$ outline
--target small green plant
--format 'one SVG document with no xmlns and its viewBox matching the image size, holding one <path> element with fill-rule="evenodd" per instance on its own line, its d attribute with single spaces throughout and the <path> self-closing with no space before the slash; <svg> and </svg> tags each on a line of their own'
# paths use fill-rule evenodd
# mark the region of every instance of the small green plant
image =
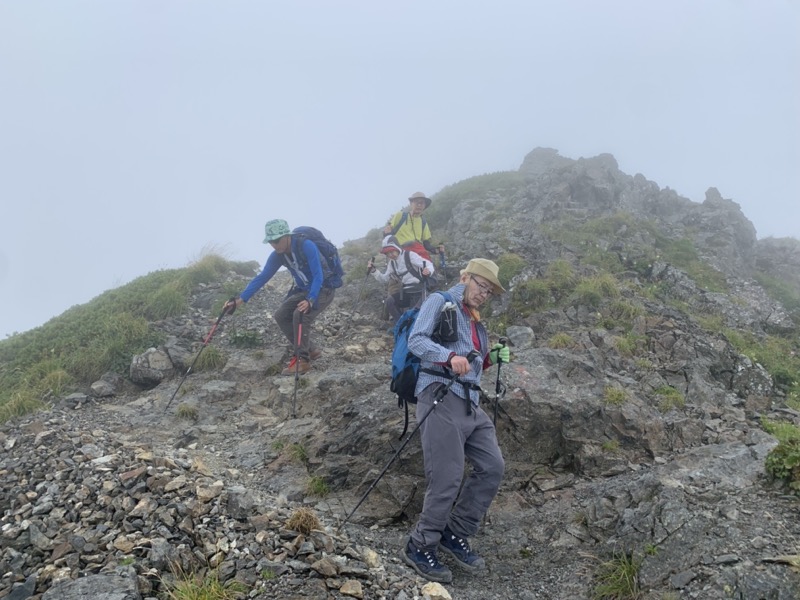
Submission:
<svg viewBox="0 0 800 600">
<path fill-rule="evenodd" d="M 654 370 L 654 364 L 649 359 L 645 358 L 637 358 L 635 361 L 635 365 L 637 369 L 644 370 Z"/>
<path fill-rule="evenodd" d="M 227 360 L 226 358 L 216 346 L 212 345 L 207 345 L 197 359 L 194 370 L 197 372 L 215 370 L 224 366 Z"/>
<path fill-rule="evenodd" d="M 551 291 L 547 281 L 540 279 L 528 279 L 516 285 L 512 292 L 512 306 L 517 314 L 524 317 L 547 306 L 550 300 Z"/>
<path fill-rule="evenodd" d="M 705 330 L 716 333 L 719 333 L 723 331 L 725 325 L 724 318 L 720 315 L 704 315 L 697 318 L 698 322 Z"/>
<path fill-rule="evenodd" d="M 644 310 L 641 305 L 632 302 L 626 299 L 618 299 L 611 303 L 608 308 L 609 315 L 614 319 L 618 321 L 630 322 L 635 318 L 644 314 Z"/>
<path fill-rule="evenodd" d="M 251 330 L 244 330 L 234 329 L 230 336 L 230 344 L 239 348 L 255 348 L 262 345 L 261 335 L 257 331 Z"/>
<path fill-rule="evenodd" d="M 800 493 L 800 428 L 791 423 L 762 419 L 762 427 L 769 433 L 778 439 L 779 444 L 769 452 L 765 462 L 766 471 L 773 477 L 785 481 L 790 489 Z"/>
<path fill-rule="evenodd" d="M 315 512 L 311 509 L 307 507 L 300 507 L 291 514 L 287 522 L 287 528 L 300 533 L 307 534 L 316 529 L 321 529 L 321 523 Z"/>
<path fill-rule="evenodd" d="M 307 464 L 308 460 L 308 455 L 307 451 L 303 445 L 299 443 L 292 443 L 288 448 L 289 454 L 292 459 L 303 464 Z"/>
<path fill-rule="evenodd" d="M 323 477 L 315 476 L 308 481 L 307 490 L 310 495 L 325 498 L 329 493 L 329 488 L 327 483 Z"/>
<path fill-rule="evenodd" d="M 548 341 L 548 347 L 552 349 L 558 349 L 573 348 L 575 345 L 575 340 L 568 333 L 561 332 L 552 336 Z"/>
<path fill-rule="evenodd" d="M 272 450 L 276 452 L 280 452 L 284 449 L 285 445 L 285 442 L 281 440 L 276 440 L 272 442 L 271 446 Z"/>
<path fill-rule="evenodd" d="M 159 320 L 182 314 L 188 309 L 188 289 L 182 286 L 179 281 L 173 281 L 165 284 L 152 296 L 145 309 L 145 313 L 147 317 L 153 320 Z"/>
<path fill-rule="evenodd" d="M 658 546 L 654 544 L 647 544 L 644 551 L 645 555 L 650 556 L 656 556 L 658 553 Z"/>
<path fill-rule="evenodd" d="M 508 253 L 499 257 L 496 262 L 499 270 L 498 273 L 498 278 L 504 287 L 508 287 L 511 279 L 522 271 L 526 264 L 525 259 L 514 253 Z"/>
<path fill-rule="evenodd" d="M 654 390 L 654 392 L 659 398 L 658 408 L 660 412 L 665 413 L 674 408 L 683 408 L 685 405 L 685 399 L 682 393 L 673 387 L 671 386 L 662 386 Z"/>
<path fill-rule="evenodd" d="M 789 488 L 795 492 L 800 494 L 800 439 L 795 438 L 780 442 L 777 446 L 770 451 L 765 462 L 766 471 L 772 476 L 777 479 L 783 480 L 787 483 Z"/>
<path fill-rule="evenodd" d="M 533 553 L 531 549 L 527 547 L 520 548 L 519 555 L 519 556 L 524 559 L 529 559 L 533 557 Z"/>
<path fill-rule="evenodd" d="M 126 556 L 121 558 L 117 563 L 121 566 L 126 566 L 131 565 L 135 563 L 135 558 L 131 556 Z"/>
<path fill-rule="evenodd" d="M 620 442 L 616 439 L 609 439 L 602 444 L 602 449 L 607 452 L 611 453 L 615 453 L 619 452 L 620 448 Z"/>
<path fill-rule="evenodd" d="M 262 570 L 260 574 L 262 579 L 266 581 L 270 581 L 274 580 L 277 576 L 275 572 L 272 569 L 266 568 Z"/>
<path fill-rule="evenodd" d="M 172 568 L 173 577 L 171 581 L 162 580 L 164 590 L 163 595 L 164 600 L 235 600 L 248 591 L 246 586 L 240 582 L 233 580 L 222 583 L 216 570 L 207 571 L 203 574 L 197 573 L 187 573 L 178 568 Z"/>
<path fill-rule="evenodd" d="M 198 416 L 198 412 L 197 408 L 188 404 L 184 403 L 180 403 L 176 410 L 176 416 L 182 419 L 191 420 L 196 420 Z"/>
<path fill-rule="evenodd" d="M 567 261 L 563 259 L 558 259 L 550 264 L 547 269 L 546 276 L 552 292 L 558 299 L 571 293 L 577 283 L 577 278 L 574 270 L 571 264 Z"/>
<path fill-rule="evenodd" d="M 621 405 L 628 401 L 629 397 L 628 391 L 616 385 L 609 385 L 604 388 L 603 398 L 606 405 Z"/>
<path fill-rule="evenodd" d="M 641 597 L 641 593 L 638 578 L 639 571 L 643 560 L 635 558 L 632 552 L 616 552 L 609 560 L 600 562 L 594 577 L 595 583 L 592 592 L 592 600 L 637 600 Z"/>
<path fill-rule="evenodd" d="M 618 336 L 613 338 L 613 344 L 621 356 L 631 357 L 636 353 L 638 345 L 642 338 L 631 332 L 629 332 L 623 336 Z"/>
</svg>

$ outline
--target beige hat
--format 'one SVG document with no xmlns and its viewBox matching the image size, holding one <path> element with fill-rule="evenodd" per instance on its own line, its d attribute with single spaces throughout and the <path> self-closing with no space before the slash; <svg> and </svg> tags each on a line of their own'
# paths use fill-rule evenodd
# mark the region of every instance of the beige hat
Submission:
<svg viewBox="0 0 800 600">
<path fill-rule="evenodd" d="M 409 202 L 413 202 L 414 200 L 421 199 L 425 200 L 425 208 L 427 209 L 431 203 L 431 199 L 427 197 L 424 193 L 420 192 L 416 192 L 408 198 Z"/>
<path fill-rule="evenodd" d="M 466 268 L 460 271 L 462 275 L 466 273 L 477 275 L 484 278 L 492 284 L 494 288 L 494 294 L 498 295 L 506 291 L 499 282 L 498 276 L 499 268 L 493 261 L 487 259 L 475 258 L 470 260 Z"/>
</svg>

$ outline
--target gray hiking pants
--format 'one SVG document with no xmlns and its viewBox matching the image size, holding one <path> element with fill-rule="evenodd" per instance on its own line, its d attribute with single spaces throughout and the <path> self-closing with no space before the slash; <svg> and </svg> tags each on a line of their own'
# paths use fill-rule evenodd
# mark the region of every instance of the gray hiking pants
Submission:
<svg viewBox="0 0 800 600">
<path fill-rule="evenodd" d="M 298 292 L 287 297 L 273 315 L 274 320 L 293 347 L 296 343 L 296 333 L 302 316 L 302 337 L 299 348 L 299 357 L 308 360 L 310 350 L 313 346 L 310 342 L 310 336 L 311 326 L 317 316 L 332 303 L 335 293 L 335 289 L 323 287 L 320 291 L 315 308 L 304 314 L 297 310 L 297 305 L 306 298 L 306 292 Z"/>
<path fill-rule="evenodd" d="M 427 487 L 422 512 L 410 537 L 416 548 L 435 550 L 446 525 L 457 536 L 467 538 L 474 535 L 497 492 L 504 472 L 504 460 L 497 441 L 495 428 L 489 416 L 479 407 L 473 405 L 469 413 L 467 400 L 449 391 L 420 427 Z M 425 388 L 418 397 L 416 416 L 418 422 L 424 418 L 432 406 L 435 391 L 445 384 L 433 383 Z M 459 490 L 464 474 L 465 460 L 473 467 L 459 495 Z"/>
</svg>

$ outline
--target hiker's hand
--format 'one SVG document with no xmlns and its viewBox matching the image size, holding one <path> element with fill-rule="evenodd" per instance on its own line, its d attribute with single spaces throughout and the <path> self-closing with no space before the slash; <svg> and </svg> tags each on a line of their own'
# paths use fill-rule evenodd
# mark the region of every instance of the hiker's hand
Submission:
<svg viewBox="0 0 800 600">
<path fill-rule="evenodd" d="M 423 276 L 428 277 L 431 275 L 431 270 L 426 267 L 427 268 L 423 268 L 423 269 L 421 272 Z"/>
<path fill-rule="evenodd" d="M 386 235 L 387 235 L 391 234 L 392 230 L 392 228 L 390 225 L 386 225 L 383 230 L 383 234 Z"/>
<path fill-rule="evenodd" d="M 367 265 L 368 273 L 370 273 L 375 270 L 373 259 L 370 259 Z"/>
<path fill-rule="evenodd" d="M 438 246 L 437 250 L 440 255 L 441 255 L 445 254 L 445 250 L 444 245 L 440 243 Z"/>
<path fill-rule="evenodd" d="M 311 309 L 312 305 L 308 300 L 304 300 L 297 304 L 297 310 L 304 314 L 308 313 Z"/>
<path fill-rule="evenodd" d="M 449 360 L 451 370 L 458 375 L 465 375 L 470 371 L 471 367 L 470 363 L 466 357 L 456 355 L 456 356 L 451 357 L 450 362 Z"/>
<path fill-rule="evenodd" d="M 223 308 L 226 314 L 231 315 L 235 312 L 236 308 L 242 304 L 243 300 L 238 297 L 232 297 L 224 304 Z"/>
<path fill-rule="evenodd" d="M 496 343 L 492 348 L 489 353 L 490 359 L 491 364 L 506 363 L 510 363 L 510 351 L 507 345 Z"/>
</svg>

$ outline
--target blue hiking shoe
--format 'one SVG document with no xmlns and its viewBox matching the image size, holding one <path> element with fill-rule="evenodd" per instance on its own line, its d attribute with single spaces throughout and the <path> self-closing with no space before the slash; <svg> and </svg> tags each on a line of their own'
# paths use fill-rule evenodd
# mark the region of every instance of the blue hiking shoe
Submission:
<svg viewBox="0 0 800 600">
<path fill-rule="evenodd" d="M 410 539 L 409 540 L 402 554 L 403 561 L 407 564 L 422 577 L 431 581 L 443 583 L 452 583 L 452 573 L 449 568 L 441 563 L 436 555 L 435 551 L 427 551 L 418 549 Z"/>
<path fill-rule="evenodd" d="M 474 572 L 479 571 L 485 568 L 485 563 L 484 559 L 470 549 L 469 543 L 467 539 L 458 537 L 446 526 L 439 543 L 439 548 L 443 551 L 451 556 L 461 568 L 467 571 Z"/>
</svg>

